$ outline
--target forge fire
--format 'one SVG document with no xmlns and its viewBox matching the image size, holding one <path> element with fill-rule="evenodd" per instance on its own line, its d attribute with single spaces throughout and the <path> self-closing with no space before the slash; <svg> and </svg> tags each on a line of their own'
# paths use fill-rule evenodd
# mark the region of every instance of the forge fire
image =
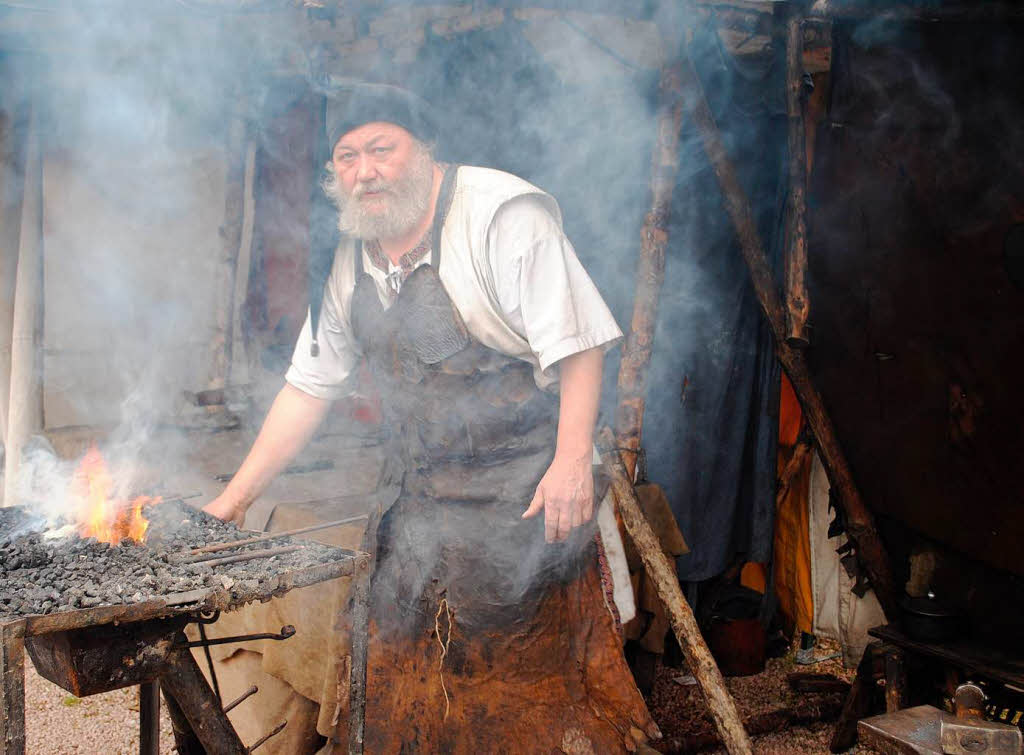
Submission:
<svg viewBox="0 0 1024 755">
<path fill-rule="evenodd" d="M 337 550 L 306 541 L 289 549 L 282 540 L 275 541 L 269 549 L 264 542 L 218 552 L 215 558 L 191 555 L 189 551 L 211 545 L 247 539 L 248 534 L 176 501 L 145 505 L 144 542 L 128 533 L 107 542 L 79 535 L 78 529 L 59 537 L 48 536 L 45 522 L 19 507 L 0 510 L 0 618 L 60 612 L 106 605 L 132 604 L 202 588 L 219 588 L 239 596 L 253 594 L 282 571 L 315 565 L 337 557 Z M 131 525 L 136 515 L 131 507 L 116 509 L 114 516 L 102 520 L 106 523 Z M 246 557 L 251 560 L 224 563 L 224 558 Z"/>
</svg>

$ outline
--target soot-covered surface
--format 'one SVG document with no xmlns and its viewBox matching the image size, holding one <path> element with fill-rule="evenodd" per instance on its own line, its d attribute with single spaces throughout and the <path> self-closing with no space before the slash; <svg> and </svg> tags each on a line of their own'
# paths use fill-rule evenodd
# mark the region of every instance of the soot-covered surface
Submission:
<svg viewBox="0 0 1024 755">
<path fill-rule="evenodd" d="M 220 588 L 249 595 L 259 592 L 261 584 L 283 573 L 341 559 L 347 552 L 312 542 L 283 538 L 217 553 L 218 557 L 301 543 L 301 550 L 254 560 L 211 567 L 208 563 L 180 563 L 185 553 L 193 548 L 252 537 L 254 533 L 243 531 L 178 502 L 170 501 L 146 508 L 145 513 L 150 525 L 144 545 L 129 541 L 113 546 L 72 533 L 61 537 L 47 537 L 47 524 L 18 508 L 0 509 L 0 618 L 58 612 L 108 605 L 131 604 L 201 588 Z"/>
</svg>

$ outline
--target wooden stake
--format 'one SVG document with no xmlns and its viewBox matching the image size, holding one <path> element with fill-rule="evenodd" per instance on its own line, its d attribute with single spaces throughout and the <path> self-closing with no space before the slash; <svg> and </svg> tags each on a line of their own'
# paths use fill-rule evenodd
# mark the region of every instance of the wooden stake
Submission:
<svg viewBox="0 0 1024 755">
<path fill-rule="evenodd" d="M 803 51 L 802 20 L 799 8 L 791 4 L 787 10 L 786 29 L 786 93 L 788 118 L 789 192 L 787 205 L 785 273 L 788 324 L 786 339 L 788 344 L 796 348 L 805 348 L 810 344 L 806 326 L 810 308 L 805 278 L 807 263 L 806 192 L 806 144 L 802 97 L 803 79 L 802 55 Z"/>
<path fill-rule="evenodd" d="M 644 517 L 631 480 L 622 458 L 615 447 L 615 440 L 609 428 L 601 428 L 597 441 L 605 469 L 610 476 L 612 489 L 622 520 L 667 611 L 674 631 L 688 664 L 704 696 L 720 736 L 730 754 L 752 753 L 751 745 L 734 702 L 725 685 L 724 680 L 701 634 L 692 610 L 683 597 L 675 569 L 663 552 L 659 540 Z"/>
<path fill-rule="evenodd" d="M 653 344 L 659 295 L 664 279 L 666 249 L 668 241 L 668 222 L 679 159 L 679 136 L 682 122 L 680 66 L 676 63 L 662 68 L 660 82 L 660 98 L 656 140 L 652 155 L 651 176 L 652 203 L 643 223 L 641 246 L 637 270 L 631 327 L 622 350 L 617 389 L 618 403 L 615 418 L 615 426 L 619 448 L 630 452 L 624 460 L 628 477 L 632 480 L 641 443 L 647 376 Z"/>
<path fill-rule="evenodd" d="M 874 519 L 862 500 L 828 414 L 812 380 L 803 353 L 786 344 L 786 316 L 754 221 L 750 204 L 736 174 L 710 110 L 700 80 L 687 53 L 683 55 L 681 68 L 686 113 L 696 126 L 721 189 L 726 210 L 732 219 L 758 300 L 772 330 L 777 355 L 790 380 L 814 436 L 820 457 L 844 514 L 849 538 L 855 543 L 857 556 L 887 617 L 894 620 L 898 615 L 895 585 L 885 550 L 875 526 Z"/>
</svg>

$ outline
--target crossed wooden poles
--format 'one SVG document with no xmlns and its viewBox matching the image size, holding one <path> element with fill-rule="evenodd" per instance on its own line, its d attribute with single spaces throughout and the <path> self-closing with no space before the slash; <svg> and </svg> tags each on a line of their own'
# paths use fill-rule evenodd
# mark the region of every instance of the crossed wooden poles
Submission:
<svg viewBox="0 0 1024 755">
<path fill-rule="evenodd" d="M 771 328 L 776 354 L 797 395 L 845 522 L 857 556 L 887 616 L 894 616 L 897 608 L 892 571 L 871 514 L 860 495 L 824 404 L 811 378 L 803 349 L 807 346 L 806 323 L 809 307 L 804 281 L 807 258 L 805 134 L 801 100 L 802 70 L 801 14 L 791 5 L 786 18 L 787 99 L 790 187 L 787 208 L 786 288 L 788 305 L 784 307 L 755 224 L 751 206 L 728 156 L 682 34 L 679 57 L 662 69 L 657 135 L 652 157 L 652 204 L 643 224 L 631 329 L 623 349 L 618 384 L 615 438 L 607 428 L 601 431 L 598 442 L 621 516 L 667 609 L 673 629 L 708 705 L 723 742 L 730 753 L 751 753 L 751 745 L 734 703 L 698 629 L 691 609 L 683 598 L 674 567 L 663 554 L 638 505 L 632 482 L 641 440 L 647 374 L 652 350 L 659 294 L 664 279 L 667 223 L 679 161 L 679 137 L 684 118 L 695 127 L 722 191 L 725 207 L 732 221 L 761 308 Z"/>
</svg>

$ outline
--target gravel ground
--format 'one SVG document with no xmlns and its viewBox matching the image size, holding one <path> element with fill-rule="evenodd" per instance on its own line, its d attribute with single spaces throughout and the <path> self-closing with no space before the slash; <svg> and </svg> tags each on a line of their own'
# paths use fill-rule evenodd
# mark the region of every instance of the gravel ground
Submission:
<svg viewBox="0 0 1024 755">
<path fill-rule="evenodd" d="M 92 755 L 134 755 L 139 752 L 138 687 L 132 687 L 79 699 L 37 674 L 30 660 L 26 659 L 26 751 L 28 755 L 78 753 Z M 161 719 L 160 752 L 169 754 L 174 744 L 170 722 L 162 705 Z"/>
<path fill-rule="evenodd" d="M 795 705 L 801 696 L 790 690 L 786 674 L 798 672 L 832 674 L 846 681 L 852 681 L 854 670 L 844 668 L 839 659 L 831 659 L 811 665 L 796 665 L 794 647 L 786 656 L 768 660 L 765 671 L 753 676 L 725 678 L 743 719 Z M 714 727 L 698 688 L 693 685 L 682 686 L 674 680 L 686 674 L 688 670 L 659 666 L 648 705 L 663 734 L 663 739 L 652 744 L 655 749 L 666 753 L 678 751 L 672 740 L 713 731 Z M 760 755 L 821 754 L 830 753 L 829 744 L 834 728 L 834 721 L 803 726 L 795 726 L 776 733 L 752 737 L 753 750 Z M 823 657 L 839 651 L 838 644 L 822 641 L 815 649 L 815 656 Z M 856 747 L 848 752 L 863 755 L 874 753 L 870 748 Z M 724 754 L 724 749 L 709 751 Z"/>
</svg>

